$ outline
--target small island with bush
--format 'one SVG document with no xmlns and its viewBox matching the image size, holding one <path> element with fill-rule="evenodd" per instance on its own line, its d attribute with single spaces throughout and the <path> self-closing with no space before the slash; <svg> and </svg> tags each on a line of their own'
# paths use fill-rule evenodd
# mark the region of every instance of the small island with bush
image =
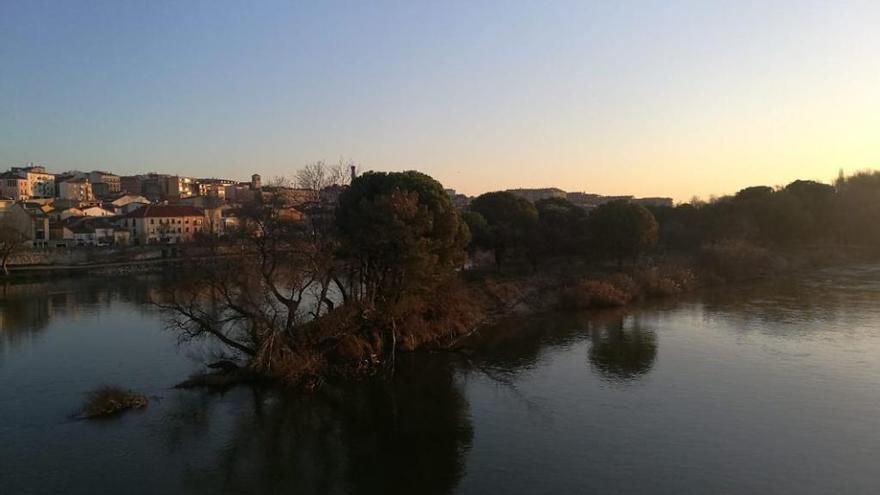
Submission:
<svg viewBox="0 0 880 495">
<path fill-rule="evenodd" d="M 111 417 L 132 409 L 141 409 L 147 406 L 148 400 L 146 396 L 111 385 L 107 385 L 96 388 L 88 394 L 80 416 L 85 419 L 95 419 Z"/>
</svg>

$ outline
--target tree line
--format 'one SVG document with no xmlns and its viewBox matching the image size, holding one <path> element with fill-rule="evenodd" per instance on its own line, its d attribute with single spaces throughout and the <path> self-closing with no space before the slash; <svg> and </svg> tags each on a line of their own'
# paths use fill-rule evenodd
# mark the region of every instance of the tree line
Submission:
<svg viewBox="0 0 880 495">
<path fill-rule="evenodd" d="M 816 243 L 829 243 L 874 246 L 880 244 L 880 172 L 860 172 L 848 177 L 840 176 L 833 185 L 807 180 L 797 180 L 783 187 L 756 186 L 743 189 L 733 195 L 703 202 L 697 200 L 675 206 L 644 206 L 624 200 L 610 201 L 587 211 L 562 198 L 543 199 L 534 203 L 508 192 L 491 192 L 475 198 L 462 216 L 472 235 L 469 251 L 486 250 L 492 253 L 498 266 L 513 260 L 524 260 L 534 265 L 547 257 L 584 256 L 594 260 L 611 259 L 620 263 L 646 254 L 671 252 L 692 253 L 707 245 L 721 242 L 742 241 L 772 249 L 781 249 Z"/>
<path fill-rule="evenodd" d="M 711 202 L 649 208 L 627 201 L 611 201 L 587 211 L 564 199 L 546 199 L 533 203 L 508 192 L 491 192 L 475 198 L 467 209 L 457 210 L 440 183 L 423 173 L 411 172 L 366 172 L 348 184 L 337 203 L 312 206 L 304 221 L 293 221 L 281 213 L 285 206 L 279 196 L 253 202 L 241 210 L 239 230 L 225 239 L 203 238 L 203 248 L 216 252 L 187 285 L 169 290 L 160 303 L 184 339 L 214 338 L 229 352 L 222 358 L 242 364 L 248 372 L 294 382 L 318 379 L 329 372 L 360 372 L 393 368 L 396 352 L 431 345 L 446 345 L 471 332 L 484 320 L 488 298 L 462 279 L 467 263 L 486 251 L 498 268 L 525 263 L 534 270 L 550 258 L 576 257 L 598 262 L 629 263 L 642 256 L 670 252 L 693 253 L 708 244 L 734 240 L 770 247 L 790 247 L 799 243 L 827 242 L 877 245 L 880 215 L 880 174 L 867 172 L 841 178 L 833 185 L 801 180 L 780 188 L 752 187 Z"/>
</svg>

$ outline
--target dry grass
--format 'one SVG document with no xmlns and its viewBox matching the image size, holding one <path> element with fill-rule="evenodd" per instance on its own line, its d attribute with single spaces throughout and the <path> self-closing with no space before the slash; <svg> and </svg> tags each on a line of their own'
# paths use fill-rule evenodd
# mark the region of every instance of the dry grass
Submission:
<svg viewBox="0 0 880 495">
<path fill-rule="evenodd" d="M 782 271 L 785 267 L 785 261 L 764 248 L 745 241 L 737 240 L 735 241 L 726 241 L 703 246 L 700 252 L 700 264 L 710 277 L 716 277 L 728 281 L 738 281 L 766 277 Z"/>
<path fill-rule="evenodd" d="M 115 415 L 130 409 L 139 409 L 145 407 L 149 400 L 144 396 L 133 392 L 129 390 L 127 391 L 119 387 L 110 385 L 105 385 L 94 390 L 89 393 L 84 406 L 82 414 L 83 417 L 90 419 Z"/>
<path fill-rule="evenodd" d="M 683 293 L 693 290 L 698 286 L 697 277 L 690 269 L 673 265 L 661 265 L 639 270 L 636 275 L 641 292 L 648 297 L 666 297 Z"/>
<path fill-rule="evenodd" d="M 617 307 L 627 305 L 631 300 L 631 296 L 608 281 L 589 280 L 585 280 L 564 289 L 560 298 L 560 305 L 566 309 L 579 309 L 602 308 Z"/>
</svg>

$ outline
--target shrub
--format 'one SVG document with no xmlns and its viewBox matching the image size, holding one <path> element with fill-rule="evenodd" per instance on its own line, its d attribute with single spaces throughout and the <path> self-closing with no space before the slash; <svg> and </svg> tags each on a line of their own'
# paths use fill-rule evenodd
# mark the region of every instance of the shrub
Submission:
<svg viewBox="0 0 880 495">
<path fill-rule="evenodd" d="M 577 309 L 600 308 L 616 307 L 625 305 L 630 301 L 630 297 L 624 292 L 609 282 L 605 281 L 587 280 L 574 285 L 564 290 L 560 299 L 560 305 L 566 309 Z"/>
<path fill-rule="evenodd" d="M 120 387 L 107 385 L 97 388 L 89 393 L 82 414 L 86 418 L 94 418 L 103 417 L 120 413 L 126 410 L 143 408 L 147 405 L 148 401 L 145 396 L 121 389 Z"/>
<path fill-rule="evenodd" d="M 654 297 L 664 297 L 679 294 L 694 289 L 698 283 L 696 277 L 690 269 L 672 265 L 661 265 L 642 270 L 637 273 L 637 277 L 642 289 L 646 295 Z"/>
<path fill-rule="evenodd" d="M 613 274 L 606 278 L 606 281 L 625 294 L 628 300 L 632 300 L 640 298 L 642 294 L 642 289 L 639 283 L 631 276 L 621 272 Z"/>
<path fill-rule="evenodd" d="M 780 271 L 783 267 L 785 261 L 773 255 L 769 250 L 741 240 L 719 242 L 701 247 L 700 255 L 700 264 L 708 273 L 710 277 L 719 277 L 725 280 L 734 281 L 751 279 L 771 275 Z"/>
</svg>

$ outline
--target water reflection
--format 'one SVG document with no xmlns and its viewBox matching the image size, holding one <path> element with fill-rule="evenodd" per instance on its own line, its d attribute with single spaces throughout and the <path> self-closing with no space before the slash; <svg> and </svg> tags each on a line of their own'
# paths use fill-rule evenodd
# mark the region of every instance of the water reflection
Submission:
<svg viewBox="0 0 880 495">
<path fill-rule="evenodd" d="M 145 314 L 153 309 L 147 304 L 156 294 L 155 288 L 167 283 L 168 276 L 129 277 L 123 285 L 118 279 L 109 277 L 91 277 L 61 278 L 49 282 L 45 280 L 0 282 L 0 354 L 7 346 L 14 347 L 25 341 L 35 338 L 49 326 L 55 318 L 77 319 L 85 312 L 94 312 L 118 302 L 130 304 L 135 311 Z"/>
<path fill-rule="evenodd" d="M 223 395 L 169 388 L 194 368 L 169 333 L 162 331 L 160 314 L 145 303 L 174 279 L 160 277 L 86 278 L 0 285 L 0 352 L 0 397 L 0 493 L 53 493 L 98 491 L 140 493 L 599 493 L 775 493 L 796 489 L 801 493 L 873 493 L 876 483 L 873 452 L 878 451 L 877 423 L 880 334 L 877 329 L 880 269 L 846 275 L 807 277 L 693 295 L 677 300 L 618 311 L 517 317 L 474 337 L 461 352 L 401 356 L 395 380 L 327 386 L 314 396 L 273 389 L 234 388 Z M 70 422 L 65 419 L 87 390 L 109 379 L 157 397 L 146 410 L 104 423 Z M 658 359 L 660 338 L 664 346 L 663 360 Z"/>
<path fill-rule="evenodd" d="M 858 266 L 835 268 L 743 286 L 721 288 L 700 295 L 700 305 L 706 321 L 725 321 L 733 323 L 733 327 L 737 332 L 748 331 L 779 337 L 810 337 L 830 330 L 847 331 L 872 323 L 870 310 L 880 303 L 880 281 L 880 270 L 875 266 Z"/>
<path fill-rule="evenodd" d="M 625 309 L 596 312 L 555 314 L 509 320 L 467 343 L 474 349 L 468 363 L 492 377 L 508 381 L 517 374 L 534 368 L 546 357 L 562 347 L 569 347 L 584 342 L 588 343 L 588 361 L 590 369 L 605 381 L 620 383 L 637 380 L 651 371 L 657 357 L 658 345 L 656 333 L 643 322 L 643 317 Z"/>
<path fill-rule="evenodd" d="M 593 325 L 590 330 L 590 339 L 592 344 L 588 352 L 588 357 L 591 368 L 597 372 L 603 379 L 615 383 L 623 383 L 636 380 L 649 373 L 655 362 L 657 355 L 657 340 L 655 332 L 642 327 L 638 320 L 621 317 L 600 325 Z"/>
<path fill-rule="evenodd" d="M 227 492 L 277 493 L 294 490 L 300 493 L 361 493 L 366 494 L 405 493 L 444 494 L 453 492 L 464 473 L 465 462 L 473 437 L 466 401 L 449 363 L 436 359 L 419 362 L 417 371 L 413 359 L 404 358 L 398 365 L 398 372 L 392 381 L 377 380 L 358 386 L 328 386 L 316 395 L 304 395 L 276 390 L 236 390 L 232 394 L 248 394 L 247 398 L 233 397 L 233 401 L 240 409 L 235 411 L 229 425 L 221 424 L 219 410 L 231 404 L 223 397 L 191 392 L 177 396 L 164 431 L 169 454 L 178 455 L 191 446 L 208 443 L 220 437 L 224 439 L 212 457 L 191 460 L 185 467 L 184 479 L 188 492 L 210 493 Z"/>
</svg>

